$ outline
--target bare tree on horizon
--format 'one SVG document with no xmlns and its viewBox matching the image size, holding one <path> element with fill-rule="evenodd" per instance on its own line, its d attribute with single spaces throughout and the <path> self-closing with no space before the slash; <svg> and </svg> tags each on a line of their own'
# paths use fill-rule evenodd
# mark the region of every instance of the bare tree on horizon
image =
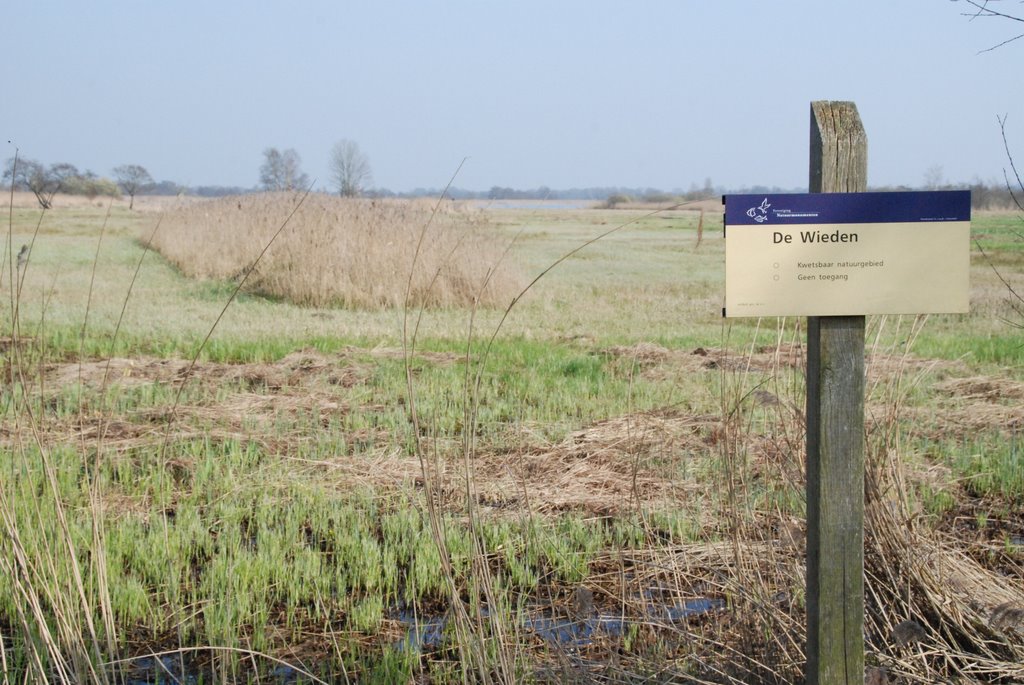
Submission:
<svg viewBox="0 0 1024 685">
<path fill-rule="evenodd" d="M 365 185 L 371 181 L 372 175 L 369 161 L 356 142 L 347 139 L 343 139 L 335 144 L 330 153 L 329 164 L 333 183 L 342 197 L 356 197 L 360 195 Z"/>
<path fill-rule="evenodd" d="M 303 188 L 309 184 L 308 176 L 301 171 L 301 158 L 295 150 L 290 148 L 282 151 L 274 147 L 263 150 L 264 161 L 260 168 L 260 182 L 262 189 L 270 191 L 291 191 Z"/>
<path fill-rule="evenodd" d="M 135 196 L 154 184 L 154 180 L 148 171 L 143 166 L 131 164 L 133 165 L 120 165 L 112 170 L 114 176 L 118 184 L 122 189 L 130 198 L 130 205 L 129 209 L 133 209 Z"/>
</svg>

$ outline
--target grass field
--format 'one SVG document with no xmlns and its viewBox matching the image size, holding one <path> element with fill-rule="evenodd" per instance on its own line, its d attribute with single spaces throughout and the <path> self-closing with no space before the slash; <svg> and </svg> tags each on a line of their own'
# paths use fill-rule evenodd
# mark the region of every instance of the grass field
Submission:
<svg viewBox="0 0 1024 685">
<path fill-rule="evenodd" d="M 803 320 L 725 321 L 720 317 L 725 262 L 719 212 L 707 211 L 699 245 L 696 210 L 486 209 L 484 223 L 526 282 L 544 274 L 512 307 L 374 308 L 300 306 L 245 290 L 232 300 L 237 280 L 192 280 L 145 247 L 164 211 L 61 205 L 45 214 L 14 203 L 5 249 L 0 498 L 0 669 L 11 682 L 659 682 L 796 682 L 803 669 Z M 1020 433 L 1024 420 L 1024 315 L 1011 292 L 1024 293 L 1024 244 L 1015 214 L 976 216 L 970 316 L 876 317 L 868 321 L 867 662 L 904 682 L 1010 682 L 1024 680 L 1024 465 Z M 924 629 L 909 641 L 897 629 L 909 620 Z M 545 272 L 564 255 L 611 229 L 617 229 Z M 21 245 L 32 245 L 27 262 L 16 264 Z"/>
</svg>

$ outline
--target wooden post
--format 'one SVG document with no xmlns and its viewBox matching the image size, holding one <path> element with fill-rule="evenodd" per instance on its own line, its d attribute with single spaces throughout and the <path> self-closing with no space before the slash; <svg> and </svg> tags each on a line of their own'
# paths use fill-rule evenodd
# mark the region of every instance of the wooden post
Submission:
<svg viewBox="0 0 1024 685">
<path fill-rule="evenodd" d="M 863 577 L 864 461 L 864 345 L 865 317 L 846 316 L 808 318 L 807 403 L 807 507 L 808 529 L 807 562 L 807 685 L 861 685 L 864 681 L 864 582 Z M 811 103 L 810 192 L 862 192 L 866 190 L 867 152 L 866 137 L 855 103 L 819 101 Z"/>
</svg>

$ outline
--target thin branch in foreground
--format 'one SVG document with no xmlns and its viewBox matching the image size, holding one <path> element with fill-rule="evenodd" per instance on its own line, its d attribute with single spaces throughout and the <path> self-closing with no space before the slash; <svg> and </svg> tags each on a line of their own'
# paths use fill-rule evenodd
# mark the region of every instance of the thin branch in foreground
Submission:
<svg viewBox="0 0 1024 685">
<path fill-rule="evenodd" d="M 990 7 L 991 0 L 963 0 L 976 9 L 975 11 L 963 14 L 972 21 L 979 18 L 996 18 L 1024 23 L 1024 17 L 1018 16 L 995 10 Z M 980 51 L 976 54 L 982 54 L 994 51 L 1006 45 L 1024 37 L 1024 33 L 1022 33 Z"/>
<path fill-rule="evenodd" d="M 1004 169 L 1004 180 L 1008 191 L 1012 199 L 1019 210 L 1024 211 L 1024 205 L 1018 193 L 1024 193 L 1024 183 L 1016 167 L 1014 158 L 1009 145 L 1006 132 L 1006 127 L 1007 115 L 1000 117 L 996 116 L 1000 126 L 1001 136 L 1008 161 L 1016 183 L 1017 190 L 1016 193 L 1010 182 L 1006 169 Z"/>
<path fill-rule="evenodd" d="M 1016 300 L 1020 303 L 1024 304 L 1024 297 L 1016 291 L 1011 283 L 1002 275 L 983 248 L 978 240 L 976 238 L 974 243 L 990 267 L 1007 290 L 1012 296 Z"/>
</svg>

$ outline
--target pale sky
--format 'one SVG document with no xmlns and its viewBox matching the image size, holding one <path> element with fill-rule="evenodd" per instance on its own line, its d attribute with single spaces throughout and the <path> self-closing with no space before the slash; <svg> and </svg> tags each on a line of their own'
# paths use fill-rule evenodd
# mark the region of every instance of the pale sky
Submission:
<svg viewBox="0 0 1024 685">
<path fill-rule="evenodd" d="M 65 161 L 106 176 L 118 164 L 142 164 L 155 178 L 190 185 L 256 185 L 264 148 L 294 148 L 303 159 L 303 170 L 325 187 L 329 184 L 328 151 L 338 139 L 356 140 L 373 165 L 373 185 L 397 191 L 444 186 L 464 158 L 468 158 L 454 185 L 465 189 L 612 186 L 684 189 L 708 179 L 728 189 L 757 185 L 806 188 L 809 105 L 815 99 L 853 100 L 858 106 L 869 139 L 869 184 L 921 186 L 929 169 L 941 168 L 945 181 L 1001 180 L 1006 161 L 996 116 L 1008 115 L 1008 134 L 1024 162 L 1024 40 L 979 55 L 980 51 L 1018 33 L 1020 24 L 992 19 L 968 20 L 966 3 L 947 0 L 739 0 L 610 2 L 602 0 L 416 0 L 276 2 L 201 1 L 6 2 L 0 25 L 0 128 L 5 160 L 15 153 L 47 164 Z M 1008 11 L 1022 13 L 1018 2 L 999 2 Z"/>
</svg>

